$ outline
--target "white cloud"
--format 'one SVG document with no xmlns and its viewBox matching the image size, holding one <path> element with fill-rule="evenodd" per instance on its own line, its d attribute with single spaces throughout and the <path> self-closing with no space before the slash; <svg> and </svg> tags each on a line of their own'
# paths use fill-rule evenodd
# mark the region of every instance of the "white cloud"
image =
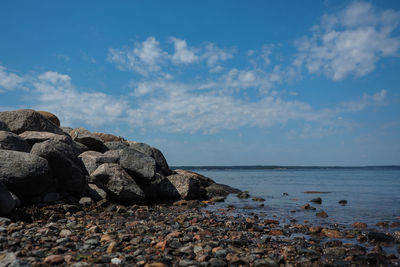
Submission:
<svg viewBox="0 0 400 267">
<path fill-rule="evenodd" d="M 128 108 L 128 103 L 124 100 L 116 98 L 100 92 L 90 92 L 78 91 L 71 83 L 71 79 L 68 75 L 60 74 L 56 72 L 47 72 L 38 76 L 37 80 L 32 83 L 33 91 L 35 98 L 34 108 L 47 110 L 53 112 L 59 116 L 64 125 L 80 125 L 84 124 L 94 126 L 121 123 L 124 119 L 124 113 Z"/>
<path fill-rule="evenodd" d="M 387 100 L 386 98 L 387 94 L 387 90 L 383 89 L 382 90 L 372 95 L 371 95 L 364 93 L 362 97 L 358 100 L 354 101 L 344 102 L 339 105 L 341 106 L 337 108 L 337 112 L 356 112 L 364 110 L 366 107 L 371 106 L 380 106 L 385 104 Z"/>
<path fill-rule="evenodd" d="M 298 42 L 299 53 L 294 63 L 297 66 L 305 66 L 309 73 L 322 73 L 331 79 L 337 81 L 342 80 L 348 76 L 353 75 L 357 77 L 362 76 L 375 69 L 376 64 L 380 58 L 390 56 L 396 56 L 400 46 L 400 40 L 398 36 L 392 36 L 392 34 L 400 22 L 400 12 L 396 12 L 392 10 L 378 11 L 371 4 L 362 2 L 355 2 L 337 14 L 324 16 L 320 25 L 314 26 L 312 37 L 305 37 Z"/>
<path fill-rule="evenodd" d="M 193 63 L 197 61 L 198 60 L 198 56 L 196 55 L 194 50 L 189 48 L 186 41 L 184 40 L 173 37 L 169 38 L 174 44 L 174 46 L 175 50 L 173 55 L 172 56 L 172 61 L 176 64 L 184 64 Z"/>
<path fill-rule="evenodd" d="M 147 75 L 153 72 L 157 72 L 161 70 L 161 66 L 168 54 L 162 50 L 159 46 L 159 42 L 153 37 L 148 37 L 145 41 L 141 42 L 134 42 L 134 49 L 130 48 L 116 49 L 110 48 L 107 59 L 110 62 L 115 63 L 117 67 L 121 70 L 135 71 L 143 75 Z"/>
<path fill-rule="evenodd" d="M 208 43 L 205 48 L 205 52 L 201 55 L 201 58 L 206 61 L 207 66 L 210 68 L 210 72 L 219 72 L 223 70 L 223 68 L 220 64 L 223 62 L 233 58 L 234 51 L 233 49 L 227 50 L 229 49 L 222 49 L 218 47 L 214 44 L 212 43 Z"/>
<path fill-rule="evenodd" d="M 221 71 L 224 69 L 221 65 L 224 61 L 233 58 L 234 49 L 222 49 L 212 43 L 207 43 L 198 47 L 189 47 L 186 40 L 181 39 L 174 37 L 169 38 L 170 42 L 174 45 L 174 53 L 170 54 L 164 50 L 160 48 L 160 43 L 153 37 L 148 37 L 144 42 L 135 42 L 133 48 L 127 48 L 127 47 L 120 49 L 110 48 L 108 54 L 107 60 L 112 63 L 116 64 L 117 68 L 124 71 L 133 71 L 146 76 L 151 73 L 159 74 L 162 70 L 163 67 L 171 67 L 171 63 L 178 67 L 189 64 L 205 62 L 210 72 L 216 73 Z"/>
<path fill-rule="evenodd" d="M 10 72 L 4 67 L 0 65 L 0 93 L 4 91 L 8 91 L 20 89 L 23 89 L 22 84 L 24 80 L 24 79 L 16 74 Z"/>
</svg>

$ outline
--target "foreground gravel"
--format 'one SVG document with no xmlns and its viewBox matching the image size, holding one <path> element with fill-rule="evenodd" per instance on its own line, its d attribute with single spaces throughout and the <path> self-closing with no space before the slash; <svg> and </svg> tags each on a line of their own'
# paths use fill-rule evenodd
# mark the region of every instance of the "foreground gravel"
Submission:
<svg viewBox="0 0 400 267">
<path fill-rule="evenodd" d="M 103 202 L 89 206 L 59 204 L 42 207 L 31 207 L 19 210 L 12 219 L 0 218 L 0 266 L 46 266 L 50 265 L 69 266 L 220 266 L 399 266 L 400 237 L 398 232 L 373 231 L 364 229 L 362 223 L 356 224 L 350 229 L 343 229 L 335 225 L 322 227 L 317 225 L 291 223 L 286 224 L 254 214 L 250 217 L 232 215 L 233 207 L 212 212 L 203 207 L 203 203 L 196 201 L 180 201 L 174 205 L 132 206 L 127 207 Z"/>
</svg>

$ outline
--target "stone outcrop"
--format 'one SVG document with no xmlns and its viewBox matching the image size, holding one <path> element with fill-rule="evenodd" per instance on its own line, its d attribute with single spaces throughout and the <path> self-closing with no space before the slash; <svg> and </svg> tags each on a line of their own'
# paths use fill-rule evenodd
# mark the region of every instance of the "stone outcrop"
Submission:
<svg viewBox="0 0 400 267">
<path fill-rule="evenodd" d="M 44 131 L 59 134 L 64 134 L 64 132 L 57 126 L 49 120 L 39 113 L 33 110 L 29 109 L 24 109 L 20 110 L 0 112 L 0 121 L 4 122 L 10 130 L 12 132 L 18 134 L 22 133 L 26 131 Z"/>
<path fill-rule="evenodd" d="M 45 111 L 36 111 L 39 113 L 54 124 L 59 127 L 60 127 L 60 121 L 57 116 L 52 113 Z"/>
<path fill-rule="evenodd" d="M 93 133 L 83 128 L 57 127 L 60 125 L 57 117 L 50 113 L 27 110 L 18 110 L 0 113 L 0 214 L 8 214 L 17 206 L 41 202 L 47 204 L 63 201 L 77 205 L 81 203 L 87 206 L 94 205 L 94 201 L 113 202 L 129 205 L 136 203 L 153 202 L 172 202 L 178 200 L 199 200 L 224 196 L 238 191 L 228 186 L 217 184 L 211 179 L 197 173 L 185 170 L 171 171 L 161 151 L 147 144 L 130 141 L 118 136 L 104 133 Z"/>
<path fill-rule="evenodd" d="M 30 131 L 26 131 L 18 135 L 22 138 L 32 146 L 36 143 L 40 143 L 49 140 L 61 141 L 67 144 L 71 144 L 72 140 L 69 136 L 56 134 L 48 132 Z"/>
<path fill-rule="evenodd" d="M 160 173 L 165 176 L 172 174 L 172 171 L 170 170 L 166 160 L 163 154 L 159 150 L 144 143 L 136 142 L 132 141 L 128 141 L 130 147 L 136 150 L 141 152 L 146 155 L 153 158 L 156 162 L 156 170 Z"/>
<path fill-rule="evenodd" d="M 135 182 L 129 174 L 119 165 L 115 163 L 105 163 L 100 166 L 91 174 L 90 181 L 92 182 L 104 190 L 109 194 L 111 198 L 117 202 L 124 204 L 131 204 L 139 202 L 144 200 L 145 196 L 142 190 Z"/>
<path fill-rule="evenodd" d="M 36 155 L 22 152 L 7 150 L 0 150 L 0 182 L 7 186 L 7 188 L 21 198 L 25 198 L 43 193 L 51 183 L 51 176 L 49 166 L 47 160 Z"/>
<path fill-rule="evenodd" d="M 206 191 L 201 184 L 200 180 L 196 178 L 192 175 L 179 174 L 175 174 L 167 177 L 161 181 L 160 186 L 160 191 L 163 196 L 163 191 L 170 192 L 170 183 L 175 188 L 179 195 L 179 199 L 191 200 L 192 199 L 206 199 Z"/>
<path fill-rule="evenodd" d="M 83 165 L 78 157 L 74 153 L 72 147 L 62 142 L 53 140 L 48 140 L 41 143 L 36 143 L 32 148 L 31 153 L 46 159 L 49 163 L 53 175 L 57 182 L 57 186 L 58 190 L 70 192 L 76 194 L 81 194 L 85 190 L 86 180 L 85 176 L 86 174 Z"/>
<path fill-rule="evenodd" d="M 105 154 L 95 151 L 87 151 L 79 155 L 79 159 L 80 157 L 85 166 L 88 173 L 90 174 L 94 172 L 99 166 L 105 163 L 117 163 L 119 159 L 119 157 L 115 155 Z"/>
<path fill-rule="evenodd" d="M 122 143 L 128 145 L 128 144 L 127 140 L 122 137 L 113 135 L 111 134 L 101 133 L 97 132 L 93 132 L 94 135 L 98 136 L 103 143 L 110 142 L 117 142 Z"/>
<path fill-rule="evenodd" d="M 8 150 L 12 150 L 16 151 L 25 152 L 29 153 L 31 148 L 31 147 L 24 139 L 17 135 L 11 132 L 5 131 L 0 131 L 0 149 Z"/>
<path fill-rule="evenodd" d="M 10 130 L 6 124 L 6 123 L 0 120 L 0 130 L 3 131 L 10 131 Z"/>
<path fill-rule="evenodd" d="M 104 146 L 103 143 L 99 137 L 94 134 L 83 128 L 74 128 L 70 133 L 70 135 L 74 141 L 78 142 L 84 145 L 90 149 L 88 150 L 99 151 L 97 152 L 102 152 Z"/>
<path fill-rule="evenodd" d="M 141 183 L 145 183 L 151 180 L 155 173 L 156 164 L 154 159 L 134 149 L 127 148 L 123 149 L 117 150 L 119 155 L 119 162 L 122 168 L 123 168 L 134 178 L 136 182 Z"/>
</svg>

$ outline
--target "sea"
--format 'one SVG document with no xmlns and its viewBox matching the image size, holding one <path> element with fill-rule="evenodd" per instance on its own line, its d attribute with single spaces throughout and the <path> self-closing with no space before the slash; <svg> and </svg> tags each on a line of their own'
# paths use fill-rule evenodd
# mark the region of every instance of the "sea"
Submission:
<svg viewBox="0 0 400 267">
<path fill-rule="evenodd" d="M 297 222 L 302 223 L 307 222 L 318 225 L 340 225 L 344 227 L 350 227 L 353 222 L 365 222 L 369 228 L 374 228 L 378 222 L 386 221 L 390 223 L 400 221 L 400 166 L 370 167 L 290 167 L 252 166 L 246 167 L 237 166 L 233 167 L 188 167 L 184 168 L 194 171 L 211 178 L 218 183 L 226 184 L 235 188 L 248 191 L 251 197 L 247 199 L 240 199 L 234 194 L 229 195 L 225 202 L 213 204 L 208 209 L 220 210 L 232 208 L 236 216 L 259 216 L 271 219 L 277 219 L 283 223 Z M 328 214 L 328 218 L 320 218 L 315 215 L 320 211 L 324 211 Z M 308 203 L 316 210 L 305 210 L 300 207 Z M 322 204 L 317 204 L 310 201 L 318 197 L 322 198 Z M 252 197 L 263 198 L 264 202 L 254 201 Z M 347 200 L 346 206 L 338 203 L 342 200 Z M 310 194 L 306 191 L 316 191 L 321 193 Z"/>
</svg>

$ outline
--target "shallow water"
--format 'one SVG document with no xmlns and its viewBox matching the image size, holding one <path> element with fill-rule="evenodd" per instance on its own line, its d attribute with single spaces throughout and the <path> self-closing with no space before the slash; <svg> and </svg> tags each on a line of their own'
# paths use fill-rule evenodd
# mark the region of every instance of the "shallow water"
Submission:
<svg viewBox="0 0 400 267">
<path fill-rule="evenodd" d="M 230 195 L 224 203 L 219 203 L 210 208 L 223 208 L 233 204 L 239 214 L 265 214 L 266 219 L 275 217 L 285 222 L 294 219 L 301 223 L 305 220 L 320 224 L 337 224 L 347 226 L 356 221 L 366 222 L 369 227 L 375 227 L 376 222 L 385 221 L 400 221 L 400 168 L 330 168 L 326 169 L 316 168 L 294 168 L 274 170 L 269 169 L 259 170 L 237 169 L 192 169 L 195 171 L 211 178 L 218 182 L 243 190 L 248 190 L 252 196 L 265 198 L 265 202 L 255 202 L 250 199 L 244 200 L 239 199 L 234 195 Z M 322 210 L 326 211 L 330 217 L 324 219 L 316 217 L 315 213 Z M 310 203 L 317 211 L 307 211 L 299 208 L 306 203 Z M 322 197 L 322 204 L 311 203 L 310 200 L 317 197 Z M 304 191 L 313 191 L 330 192 L 325 194 L 305 194 Z M 347 200 L 349 204 L 342 206 L 337 202 L 341 200 Z M 263 208 L 260 204 L 264 204 Z"/>
</svg>

